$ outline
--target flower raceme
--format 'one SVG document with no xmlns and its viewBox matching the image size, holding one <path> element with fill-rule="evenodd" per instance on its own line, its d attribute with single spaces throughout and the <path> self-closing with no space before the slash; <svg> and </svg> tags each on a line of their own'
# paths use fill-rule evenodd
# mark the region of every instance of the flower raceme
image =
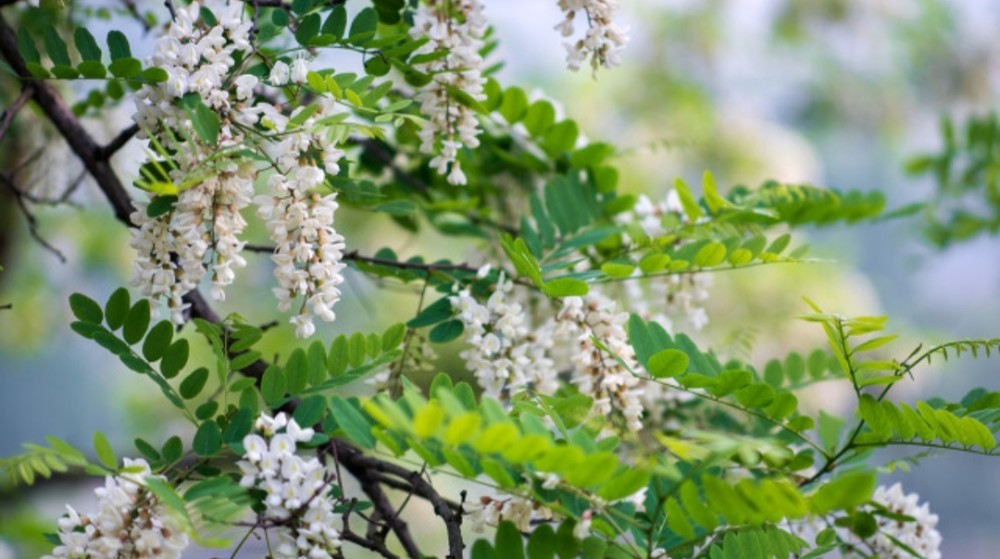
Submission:
<svg viewBox="0 0 1000 559">
<path fill-rule="evenodd" d="M 177 559 L 189 543 L 189 539 L 179 523 L 146 487 L 145 479 L 152 475 L 148 464 L 142 459 L 125 459 L 123 473 L 106 478 L 105 485 L 95 490 L 98 500 L 98 510 L 90 514 L 81 514 L 67 505 L 68 512 L 58 522 L 60 543 L 46 559 L 110 558 L 135 559 L 144 558 Z"/>
<path fill-rule="evenodd" d="M 296 559 L 303 556 L 312 559 L 330 559 L 337 554 L 341 544 L 340 533 L 334 525 L 340 521 L 333 511 L 335 503 L 329 493 L 330 482 L 335 478 L 316 457 L 303 458 L 296 453 L 298 443 L 310 441 L 314 434 L 313 429 L 301 427 L 282 412 L 272 417 L 263 413 L 255 423 L 256 431 L 243 438 L 245 453 L 237 464 L 242 474 L 240 485 L 264 491 L 264 510 L 260 515 L 263 521 L 270 526 L 269 533 L 278 540 L 273 554 L 276 559 Z"/>
<path fill-rule="evenodd" d="M 183 295 L 197 287 L 205 276 L 211 276 L 211 296 L 219 301 L 246 261 L 240 254 L 246 242 L 239 238 L 248 223 L 240 212 L 255 203 L 276 245 L 274 255 L 278 309 L 289 310 L 296 298 L 302 299 L 298 311 L 291 320 L 299 337 L 309 337 L 315 330 L 313 317 L 334 321 L 333 306 L 339 301 L 344 240 L 334 229 L 334 214 L 338 206 L 335 193 L 324 193 L 327 174 L 337 175 L 344 152 L 319 128 L 318 121 L 340 111 L 331 95 L 322 95 L 312 116 L 294 126 L 289 123 L 303 107 L 286 114 L 266 96 L 256 94 L 262 87 L 304 83 L 310 69 L 306 58 L 273 61 L 266 83 L 254 75 L 241 73 L 250 48 L 252 24 L 240 1 L 194 3 L 178 9 L 167 34 L 158 41 L 151 62 L 168 72 L 166 83 L 144 86 L 137 95 L 135 119 L 141 135 L 157 145 L 175 147 L 170 180 L 180 184 L 194 183 L 177 194 L 177 200 L 167 212 L 151 217 L 147 202 L 139 202 L 131 220 L 136 224 L 131 245 L 137 252 L 132 283 L 147 297 L 166 300 L 174 320 L 179 323 L 184 319 Z M 199 138 L 184 105 L 192 94 L 219 119 L 218 146 Z M 274 162 L 269 168 L 260 168 L 236 152 L 245 148 L 255 149 Z M 266 175 L 271 194 L 255 197 L 254 184 L 262 174 Z M 218 23 L 210 26 L 198 18 L 203 6 L 217 15 Z M 178 146 L 178 136 L 192 139 Z"/>
</svg>

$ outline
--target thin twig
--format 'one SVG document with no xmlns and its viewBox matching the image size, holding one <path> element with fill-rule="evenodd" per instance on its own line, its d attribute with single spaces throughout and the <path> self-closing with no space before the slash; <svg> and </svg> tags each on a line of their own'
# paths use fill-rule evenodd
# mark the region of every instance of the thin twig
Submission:
<svg viewBox="0 0 1000 559">
<path fill-rule="evenodd" d="M 151 28 L 149 21 L 140 13 L 136 4 L 135 0 L 121 0 L 127 11 L 143 28 L 143 32 L 149 32 Z"/>
<path fill-rule="evenodd" d="M 27 102 L 34 93 L 34 87 L 30 84 L 26 84 L 23 88 L 21 93 L 15 100 L 8 109 L 3 112 L 2 122 L 0 120 L 0 141 L 2 141 L 9 130 L 16 115 Z"/>
<path fill-rule="evenodd" d="M 15 201 L 25 218 L 27 223 L 30 236 L 40 245 L 45 249 L 55 255 L 62 263 L 66 263 L 67 260 L 65 256 L 60 250 L 43 238 L 38 230 L 38 224 L 37 219 L 28 206 L 29 201 L 26 196 L 24 191 L 16 186 L 7 173 L 0 173 L 0 183 L 12 193 Z"/>
</svg>

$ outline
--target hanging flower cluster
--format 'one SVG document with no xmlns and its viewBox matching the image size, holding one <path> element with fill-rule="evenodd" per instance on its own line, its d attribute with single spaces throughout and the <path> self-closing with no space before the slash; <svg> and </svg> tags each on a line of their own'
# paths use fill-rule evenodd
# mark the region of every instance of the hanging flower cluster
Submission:
<svg viewBox="0 0 1000 559">
<path fill-rule="evenodd" d="M 575 22 L 578 18 L 586 20 L 587 29 L 583 37 L 573 42 L 564 43 L 567 53 L 567 66 L 574 71 L 579 70 L 582 64 L 589 59 L 594 73 L 600 67 L 612 68 L 620 64 L 620 53 L 628 42 L 627 30 L 621 28 L 613 22 L 615 10 L 619 7 L 617 0 L 558 0 L 558 4 L 564 14 L 564 20 L 554 27 L 567 39 L 575 34 Z"/>
<path fill-rule="evenodd" d="M 470 347 L 462 352 L 461 356 L 488 395 L 502 399 L 527 388 L 543 394 L 553 393 L 558 387 L 557 377 L 553 362 L 547 355 L 551 344 L 551 338 L 533 332 L 523 306 L 512 298 L 513 282 L 501 274 L 495 290 L 484 305 L 479 303 L 467 288 L 450 298 L 451 306 L 458 311 L 458 318 L 465 326 L 466 341 Z"/>
<path fill-rule="evenodd" d="M 142 459 L 133 460 L 125 459 L 125 473 L 106 477 L 105 486 L 95 490 L 99 503 L 97 512 L 93 514 L 80 514 L 67 504 L 68 513 L 58 521 L 60 543 L 46 559 L 67 558 L 107 558 L 134 559 L 155 557 L 162 559 L 178 559 L 190 541 L 181 526 L 146 487 L 145 479 L 152 475 L 148 464 Z"/>
<path fill-rule="evenodd" d="M 639 370 L 639 366 L 624 327 L 628 319 L 628 313 L 618 312 L 616 302 L 594 291 L 584 297 L 568 297 L 564 299 L 564 305 L 557 317 L 557 334 L 562 338 L 575 342 L 570 358 L 574 371 L 573 382 L 581 392 L 594 398 L 593 414 L 609 416 L 616 412 L 623 417 L 629 430 L 638 431 L 642 429 L 643 396 L 650 396 L 649 392 L 657 392 L 655 384 L 645 383 L 631 373 L 621 362 L 625 363 L 633 370 Z M 595 338 L 600 341 L 607 351 L 595 343 Z"/>
<path fill-rule="evenodd" d="M 456 90 L 478 101 L 484 100 L 483 58 L 480 53 L 487 24 L 480 0 L 427 0 L 418 7 L 411 33 L 416 37 L 426 37 L 430 40 L 415 53 L 423 54 L 446 50 L 447 54 L 419 66 L 421 70 L 432 76 L 432 80 L 416 95 L 422 114 L 428 118 L 419 134 L 423 153 L 436 155 L 429 164 L 441 175 L 446 175 L 449 183 L 458 185 L 467 183 L 466 177 L 457 158 L 458 152 L 462 147 L 475 148 L 479 146 L 478 135 L 480 131 L 474 111 L 455 97 Z"/>
<path fill-rule="evenodd" d="M 304 556 L 313 559 L 330 559 L 336 554 L 341 544 L 339 531 L 333 526 L 337 519 L 333 512 L 335 504 L 328 491 L 332 477 L 315 456 L 305 459 L 296 454 L 297 444 L 311 439 L 314 434 L 312 429 L 300 427 L 294 419 L 290 419 L 282 412 L 273 418 L 263 413 L 255 424 L 257 432 L 247 435 L 243 440 L 245 455 L 237 464 L 243 475 L 240 482 L 243 487 L 259 489 L 265 491 L 263 518 L 274 525 L 271 533 L 276 534 L 278 543 L 274 550 L 275 559 L 297 559 Z"/>
<path fill-rule="evenodd" d="M 918 506 L 919 497 L 917 493 L 904 494 L 900 483 L 896 483 L 889 487 L 881 486 L 876 489 L 872 501 L 881 506 L 895 517 L 886 517 L 873 510 L 878 526 L 878 533 L 861 543 L 856 536 L 849 536 L 846 541 L 851 541 L 864 549 L 871 549 L 876 556 L 886 559 L 902 559 L 912 557 L 897 542 L 916 552 L 918 556 L 928 559 L 941 559 L 940 547 L 942 539 L 937 529 L 938 516 L 930 512 L 928 502 Z M 906 516 L 913 520 L 905 520 Z"/>
<path fill-rule="evenodd" d="M 333 306 L 339 301 L 344 240 L 334 229 L 335 194 L 319 194 L 328 174 L 337 174 L 343 153 L 329 137 L 317 131 L 318 121 L 337 112 L 337 106 L 328 94 L 316 100 L 318 108 L 308 119 L 289 125 L 299 109 L 289 115 L 254 92 L 268 84 L 275 87 L 305 83 L 310 68 L 304 58 L 274 62 L 266 84 L 253 74 L 243 74 L 236 60 L 244 60 L 250 51 L 251 22 L 244 13 L 242 2 L 216 1 L 178 7 L 169 32 L 158 41 L 151 63 L 167 71 L 167 82 L 145 86 L 137 93 L 135 118 L 142 136 L 164 146 L 177 146 L 179 137 L 191 138 L 172 154 L 170 180 L 180 185 L 177 202 L 167 211 L 150 218 L 147 202 L 139 202 L 131 218 L 136 225 L 131 244 L 137 252 L 133 282 L 146 297 L 167 299 L 174 321 L 183 321 L 183 295 L 199 286 L 205 275 L 211 273 L 213 299 L 225 299 L 225 288 L 235 280 L 235 270 L 247 265 L 240 253 L 246 243 L 239 238 L 247 224 L 240 212 L 255 201 L 274 241 L 279 310 L 288 310 L 297 296 L 303 299 L 299 312 L 291 319 L 300 338 L 314 333 L 313 315 L 333 322 Z M 261 171 L 255 164 L 227 160 L 227 153 L 253 142 L 272 159 L 274 172 L 269 176 L 270 195 L 254 198 L 254 183 Z M 219 119 L 217 146 L 199 140 L 188 112 L 191 93 Z M 218 24 L 209 26 L 198 17 L 203 6 L 214 13 Z"/>
</svg>

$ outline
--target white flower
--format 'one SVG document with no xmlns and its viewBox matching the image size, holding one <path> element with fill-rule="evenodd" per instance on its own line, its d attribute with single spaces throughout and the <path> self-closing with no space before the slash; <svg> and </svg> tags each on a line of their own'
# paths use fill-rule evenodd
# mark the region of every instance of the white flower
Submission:
<svg viewBox="0 0 1000 559">
<path fill-rule="evenodd" d="M 414 37 L 426 36 L 430 40 L 416 53 L 429 53 L 446 49 L 448 56 L 430 61 L 421 68 L 434 78 L 416 97 L 421 106 L 421 112 L 428 118 L 419 134 L 421 141 L 421 152 L 436 155 L 430 164 L 452 184 L 465 184 L 467 179 L 457 160 L 458 151 L 463 145 L 472 148 L 478 147 L 479 125 L 472 110 L 453 99 L 449 90 L 453 88 L 462 91 L 474 99 L 485 100 L 484 85 L 485 81 L 482 75 L 483 60 L 479 53 L 483 45 L 483 38 L 487 26 L 480 0 L 454 0 L 449 3 L 420 3 L 411 32 Z"/>
<path fill-rule="evenodd" d="M 151 475 L 148 464 L 143 460 L 125 459 L 125 468 L 136 472 L 107 477 L 104 486 L 95 490 L 98 500 L 98 512 L 82 516 L 67 505 L 67 514 L 58 522 L 60 543 L 47 558 L 114 557 L 156 557 L 166 559 L 178 559 L 190 541 L 182 526 L 146 488 L 145 478 Z"/>
<path fill-rule="evenodd" d="M 897 516 L 912 517 L 913 521 L 899 520 L 879 515 L 877 509 L 873 511 L 878 525 L 878 532 L 864 543 L 870 545 L 875 554 L 884 559 L 902 559 L 911 557 L 910 553 L 896 545 L 894 539 L 915 551 L 923 559 L 941 559 L 942 555 L 940 551 L 941 536 L 936 528 L 938 516 L 930 512 L 928 503 L 918 506 L 919 495 L 915 493 L 904 494 L 900 483 L 896 483 L 890 487 L 881 486 L 876 489 L 872 501 L 884 507 L 889 512 Z M 844 538 L 848 541 L 857 541 L 856 536 L 849 534 Z"/>
<path fill-rule="evenodd" d="M 290 75 L 290 70 L 288 65 L 284 62 L 279 60 L 275 62 L 270 72 L 268 81 L 275 86 L 281 86 L 288 83 Z"/>
<path fill-rule="evenodd" d="M 600 66 L 610 68 L 620 64 L 620 53 L 628 42 L 626 30 L 619 27 L 613 22 L 614 13 L 617 8 L 618 0 L 558 0 L 559 7 L 563 10 L 564 20 L 555 26 L 563 37 L 571 37 L 575 32 L 574 21 L 584 21 L 588 26 L 583 38 L 573 42 L 564 43 L 567 52 L 566 57 L 568 67 L 574 71 L 578 70 L 584 61 L 590 58 L 590 64 L 595 73 Z"/>
<path fill-rule="evenodd" d="M 290 77 L 291 81 L 297 84 L 301 84 L 306 83 L 309 70 L 307 61 L 303 58 L 296 58 L 292 63 Z"/>
<path fill-rule="evenodd" d="M 238 100 L 247 100 L 253 95 L 254 89 L 259 83 L 257 76 L 246 74 L 240 76 L 234 80 L 234 84 L 236 87 L 236 95 Z"/>
<path fill-rule="evenodd" d="M 237 462 L 243 474 L 241 485 L 262 490 L 265 494 L 262 518 L 285 521 L 284 525 L 271 529 L 278 543 L 274 548 L 274 557 L 280 559 L 332 557 L 341 545 L 339 532 L 334 526 L 338 519 L 333 511 L 335 503 L 327 491 L 331 476 L 316 457 L 304 458 L 297 454 L 296 443 L 310 439 L 313 434 L 312 429 L 303 429 L 295 421 L 281 413 L 273 418 L 265 414 L 261 415 L 255 424 L 259 432 L 247 436 L 259 438 L 267 448 L 261 459 L 259 468 L 246 466 L 255 460 L 248 451 L 244 456 L 248 461 Z M 255 440 L 255 449 L 261 443 Z"/>
</svg>

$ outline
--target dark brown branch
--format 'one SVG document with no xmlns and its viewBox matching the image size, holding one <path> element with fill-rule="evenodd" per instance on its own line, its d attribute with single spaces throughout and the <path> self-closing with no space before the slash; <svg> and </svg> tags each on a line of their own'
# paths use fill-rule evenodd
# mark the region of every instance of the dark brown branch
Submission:
<svg viewBox="0 0 1000 559">
<path fill-rule="evenodd" d="M 33 99 L 67 142 L 74 153 L 81 161 L 94 178 L 114 210 L 116 217 L 124 223 L 131 224 L 130 216 L 134 209 L 132 202 L 120 180 L 106 159 L 100 158 L 101 148 L 84 128 L 52 86 L 46 82 L 33 80 L 19 52 L 16 35 L 4 17 L 0 13 L 0 52 L 19 76 L 34 89 Z"/>
<path fill-rule="evenodd" d="M 8 109 L 3 112 L 2 122 L 0 122 L 0 142 L 4 139 L 11 126 L 15 116 L 26 103 L 34 93 L 34 88 L 31 84 L 27 84 L 23 88 L 21 93 Z"/>
<path fill-rule="evenodd" d="M 396 464 L 363 454 L 360 450 L 343 440 L 333 439 L 329 445 L 343 465 L 351 471 L 372 471 L 393 476 L 408 482 L 413 494 L 431 503 L 435 514 L 441 518 L 446 527 L 449 552 L 448 559 L 460 559 L 463 555 L 464 544 L 461 533 L 461 517 L 453 508 L 453 504 L 441 497 L 435 488 L 417 471 L 410 470 Z"/>
<path fill-rule="evenodd" d="M 406 270 L 417 270 L 432 273 L 436 271 L 463 271 L 475 274 L 478 269 L 467 263 L 445 264 L 401 261 L 365 256 L 355 250 L 344 254 L 342 258 L 343 260 L 390 267 Z M 271 254 L 275 251 L 275 247 L 263 245 L 247 244 L 243 249 L 250 252 Z"/>
<path fill-rule="evenodd" d="M 139 130 L 138 125 L 134 124 L 122 131 L 106 145 L 100 149 L 100 157 L 105 160 L 107 160 L 119 150 L 138 133 Z"/>
<path fill-rule="evenodd" d="M 384 543 L 387 535 L 387 530 L 391 530 L 397 537 L 403 546 L 408 556 L 414 559 L 420 559 L 422 555 L 414 540 L 406 522 L 401 519 L 379 483 L 370 476 L 370 472 L 367 468 L 361 467 L 355 461 L 346 461 L 338 454 L 341 463 L 358 481 L 362 489 L 370 498 L 374 506 L 375 514 L 369 524 L 368 539 Z M 378 531 L 376 521 L 385 521 L 385 529 Z"/>
</svg>

